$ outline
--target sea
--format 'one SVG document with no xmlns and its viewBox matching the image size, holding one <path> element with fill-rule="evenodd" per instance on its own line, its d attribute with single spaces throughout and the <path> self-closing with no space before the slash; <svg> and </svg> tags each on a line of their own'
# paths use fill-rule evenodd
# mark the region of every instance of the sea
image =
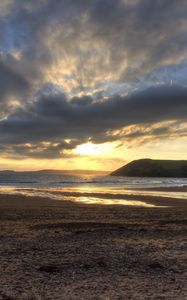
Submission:
<svg viewBox="0 0 187 300">
<path fill-rule="evenodd" d="M 66 200 L 77 202 L 92 204 L 120 204 L 129 205 L 150 206 L 152 205 L 140 200 L 140 195 L 166 197 L 180 199 L 187 199 L 187 178 L 155 178 L 133 177 L 119 177 L 104 175 L 86 174 L 65 174 L 58 172 L 49 172 L 45 171 L 39 172 L 11 172 L 0 172 L 0 194 L 11 194 L 42 197 L 47 197 L 52 199 L 61 201 Z M 132 201 L 128 198 L 134 196 Z M 136 201 L 136 195 L 139 200 Z"/>
</svg>

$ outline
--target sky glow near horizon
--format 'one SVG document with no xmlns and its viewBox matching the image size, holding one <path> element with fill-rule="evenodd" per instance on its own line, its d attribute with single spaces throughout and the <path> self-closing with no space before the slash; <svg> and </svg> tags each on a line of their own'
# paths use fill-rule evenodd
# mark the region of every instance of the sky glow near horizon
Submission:
<svg viewBox="0 0 187 300">
<path fill-rule="evenodd" d="M 183 0 L 130 0 L 38 0 L 37 2 L 29 0 L 2 0 L 0 4 L 0 169 L 32 170 L 45 168 L 62 169 L 91 169 L 112 170 L 131 160 L 141 158 L 186 159 L 187 141 L 187 2 Z"/>
</svg>

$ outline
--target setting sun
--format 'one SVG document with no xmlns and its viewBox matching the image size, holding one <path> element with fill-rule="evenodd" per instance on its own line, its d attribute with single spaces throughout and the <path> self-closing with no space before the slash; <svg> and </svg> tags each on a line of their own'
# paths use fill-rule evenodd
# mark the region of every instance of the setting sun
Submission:
<svg viewBox="0 0 187 300">
<path fill-rule="evenodd" d="M 80 145 L 79 145 L 75 148 L 74 153 L 82 155 L 92 156 L 106 154 L 109 152 L 113 151 L 115 149 L 115 145 L 111 143 L 98 144 L 94 144 L 90 142 L 88 142 L 88 143 Z"/>
</svg>

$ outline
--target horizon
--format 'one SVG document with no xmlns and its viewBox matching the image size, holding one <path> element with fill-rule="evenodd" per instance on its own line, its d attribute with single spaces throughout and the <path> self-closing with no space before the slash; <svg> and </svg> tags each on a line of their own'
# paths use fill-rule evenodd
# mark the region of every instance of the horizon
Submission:
<svg viewBox="0 0 187 300">
<path fill-rule="evenodd" d="M 6 169 L 0 169 L 0 172 L 29 172 L 51 172 L 49 171 L 54 172 L 52 171 L 57 172 L 80 172 L 97 173 L 107 173 L 112 171 L 96 170 L 91 170 L 87 169 L 89 170 L 83 169 L 38 169 L 28 170 L 24 169 L 24 170 Z"/>
<path fill-rule="evenodd" d="M 187 161 L 187 160 L 179 159 L 174 160 L 166 159 L 147 158 L 146 157 L 144 158 L 136 159 L 125 163 L 125 164 L 120 166 L 119 168 L 110 170 L 92 169 L 60 169 L 56 168 L 52 169 L 16 169 L 0 169 L 0 172 L 46 172 L 52 171 L 61 172 L 77 172 L 84 173 L 82 172 L 98 173 L 107 173 L 105 174 L 111 173 L 118 170 L 119 169 L 129 164 L 130 163 L 137 161 L 145 160 L 162 161 L 164 162 L 165 161 L 175 162 L 180 161 Z"/>
<path fill-rule="evenodd" d="M 187 3 L 183 0 L 178 5 L 176 1 L 155 1 L 151 4 L 146 0 L 121 0 L 87 1 L 77 0 L 65 1 L 39 0 L 37 4 L 30 1 L 4 0 L 0 5 L 1 38 L 0 53 L 0 168 L 21 171 L 30 171 L 48 169 L 104 171 L 111 172 L 131 161 L 146 157 L 161 159 L 186 160 L 187 132 L 187 42 L 186 38 L 187 32 L 186 21 Z"/>
</svg>

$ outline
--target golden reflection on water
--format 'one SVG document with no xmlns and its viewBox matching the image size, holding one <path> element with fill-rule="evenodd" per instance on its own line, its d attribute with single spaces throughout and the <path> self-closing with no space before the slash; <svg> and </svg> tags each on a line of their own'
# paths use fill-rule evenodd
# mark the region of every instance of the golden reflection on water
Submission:
<svg viewBox="0 0 187 300">
<path fill-rule="evenodd" d="M 63 195 L 63 191 L 58 189 L 34 188 L 20 188 L 6 187 L 2 187 L 4 188 L 0 188 L 0 193 L 3 194 L 13 194 L 29 196 L 41 197 L 48 198 L 56 200 L 72 201 L 73 202 L 88 204 L 113 205 L 139 206 L 144 207 L 158 207 L 158 206 L 148 203 L 142 201 L 119 199 L 115 199 L 115 197 L 111 198 L 113 199 L 108 199 L 107 195 L 106 194 L 106 198 L 95 197 L 88 195 L 80 196 L 81 193 L 96 193 L 96 191 L 102 194 L 100 189 L 96 188 L 88 187 L 86 189 L 82 187 L 79 188 L 67 189 L 69 191 L 64 194 Z M 76 194 L 74 195 L 72 197 L 71 193 L 74 192 Z M 103 191 L 103 194 L 107 192 Z M 68 195 L 68 192 L 69 192 L 70 195 Z M 78 194 L 76 195 L 77 192 Z"/>
<path fill-rule="evenodd" d="M 104 187 L 92 186 L 86 185 L 88 186 L 82 186 L 68 187 L 67 186 L 65 190 L 69 192 L 92 193 L 109 194 L 116 195 L 114 194 L 123 195 L 148 196 L 159 197 L 163 197 L 178 199 L 186 199 L 187 201 L 187 192 L 178 190 L 174 191 L 166 190 L 153 190 L 139 189 L 133 188 L 135 189 L 125 188 L 121 188 L 121 186 L 117 187 L 110 186 Z M 63 190 L 58 190 L 61 191 Z"/>
<path fill-rule="evenodd" d="M 118 189 L 110 186 L 104 187 L 102 185 L 102 187 L 90 185 L 85 185 L 83 186 L 67 187 L 66 186 L 66 190 L 73 192 L 88 193 L 101 193 L 103 194 L 108 193 L 112 193 L 112 194 L 116 193 L 120 194 L 124 194 L 125 190 Z"/>
<path fill-rule="evenodd" d="M 155 205 L 146 203 L 146 202 L 130 200 L 110 199 L 104 199 L 93 197 L 87 197 L 83 196 L 85 197 L 66 197 L 69 199 L 66 199 L 75 202 L 83 203 L 88 204 L 92 204 L 109 205 L 119 205 L 134 206 L 151 207 L 156 207 Z M 64 200 L 66 200 L 65 198 Z"/>
</svg>

